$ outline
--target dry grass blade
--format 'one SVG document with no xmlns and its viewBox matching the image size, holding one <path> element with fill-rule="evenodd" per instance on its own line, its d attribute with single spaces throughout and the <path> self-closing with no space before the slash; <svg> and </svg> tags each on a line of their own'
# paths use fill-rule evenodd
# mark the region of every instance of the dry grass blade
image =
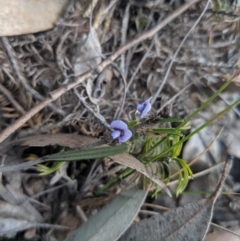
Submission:
<svg viewBox="0 0 240 241">
<path fill-rule="evenodd" d="M 223 230 L 229 233 L 234 235 L 235 236 L 239 237 L 240 239 L 240 234 L 237 233 L 229 229 L 223 227 L 217 224 L 213 223 L 211 223 L 211 225 Z"/>
<path fill-rule="evenodd" d="M 199 241 L 203 240 L 205 236 L 211 221 L 213 209 L 215 203 L 222 189 L 224 183 L 228 175 L 232 165 L 232 160 L 233 159 L 229 158 L 226 163 L 222 176 L 222 178 L 215 192 L 210 198 L 201 200 L 196 203 L 191 203 L 184 206 L 166 212 L 161 215 L 156 215 L 149 219 L 146 219 L 139 223 L 132 226 L 118 241 L 131 241 L 135 240 L 142 241 L 146 240 L 153 241 L 176 241 L 174 240 L 183 241 L 192 240 Z"/>
<path fill-rule="evenodd" d="M 214 205 L 221 192 L 222 189 L 225 181 L 231 169 L 232 165 L 232 157 L 229 157 L 225 164 L 224 169 L 222 175 L 222 177 L 218 185 L 218 186 L 213 194 L 210 198 L 209 200 L 211 200 L 213 204 Z"/>
<path fill-rule="evenodd" d="M 132 156 L 126 153 L 122 153 L 124 154 L 114 155 L 116 156 L 110 156 L 110 158 L 114 161 L 118 163 L 129 167 L 139 172 L 150 179 L 152 181 L 162 188 L 171 198 L 172 196 L 169 190 L 165 184 L 155 176 L 153 174 L 149 173 L 145 166 L 138 160 Z"/>
</svg>

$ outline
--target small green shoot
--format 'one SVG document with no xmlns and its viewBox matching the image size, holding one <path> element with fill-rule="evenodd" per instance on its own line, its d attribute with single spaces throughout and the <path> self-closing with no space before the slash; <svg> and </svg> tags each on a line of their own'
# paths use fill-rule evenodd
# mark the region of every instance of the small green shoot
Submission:
<svg viewBox="0 0 240 241">
<path fill-rule="evenodd" d="M 37 168 L 40 173 L 41 176 L 51 174 L 54 172 L 59 170 L 66 162 L 57 162 L 59 163 L 54 163 L 52 167 L 48 167 L 44 165 L 40 164 L 37 165 Z"/>
</svg>

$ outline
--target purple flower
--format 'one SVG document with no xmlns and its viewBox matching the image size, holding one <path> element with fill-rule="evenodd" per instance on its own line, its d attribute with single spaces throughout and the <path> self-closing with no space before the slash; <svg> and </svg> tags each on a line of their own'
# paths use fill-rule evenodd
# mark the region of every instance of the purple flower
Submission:
<svg viewBox="0 0 240 241">
<path fill-rule="evenodd" d="M 113 132 L 111 134 L 113 139 L 117 139 L 118 137 L 118 141 L 122 143 L 122 142 L 126 142 L 127 140 L 131 138 L 132 134 L 132 133 L 128 128 L 127 124 L 120 120 L 113 120 L 110 125 L 113 130 Z"/>
<path fill-rule="evenodd" d="M 150 101 L 152 97 L 148 98 L 150 99 L 145 100 L 142 104 L 138 104 L 137 106 L 137 110 L 140 114 L 141 112 L 141 118 L 143 118 L 151 109 L 151 105 Z"/>
</svg>

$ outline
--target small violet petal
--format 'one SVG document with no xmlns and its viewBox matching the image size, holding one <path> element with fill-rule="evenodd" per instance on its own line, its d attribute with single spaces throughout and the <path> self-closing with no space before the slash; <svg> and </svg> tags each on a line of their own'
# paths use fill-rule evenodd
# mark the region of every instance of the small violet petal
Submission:
<svg viewBox="0 0 240 241">
<path fill-rule="evenodd" d="M 120 120 L 115 120 L 113 121 L 112 121 L 110 125 L 112 129 L 117 130 L 124 130 L 128 129 L 127 124 Z"/>
<path fill-rule="evenodd" d="M 139 104 L 137 105 L 137 109 L 141 114 L 143 111 L 145 106 L 143 105 L 145 104 Z"/>
<path fill-rule="evenodd" d="M 124 130 L 123 134 L 121 134 L 121 135 L 118 140 L 119 140 L 120 143 L 126 142 L 128 140 L 132 137 L 132 133 L 129 129 L 125 129 L 127 130 Z"/>
<path fill-rule="evenodd" d="M 150 101 L 152 97 L 149 98 L 142 103 L 143 104 L 139 104 L 137 105 L 137 109 L 141 114 L 141 118 L 143 118 L 151 109 L 151 105 Z"/>
<path fill-rule="evenodd" d="M 147 104 L 142 112 L 141 117 L 142 119 L 146 114 L 147 116 L 147 114 L 151 109 L 151 105 L 152 104 L 148 103 Z"/>
<path fill-rule="evenodd" d="M 111 135 L 113 139 L 116 139 L 120 137 L 121 133 L 121 131 L 117 130 L 116 130 L 112 132 Z"/>
<path fill-rule="evenodd" d="M 149 98 L 142 103 L 145 104 L 145 105 L 149 103 L 150 105 L 150 100 L 153 98 L 151 97 Z"/>
</svg>

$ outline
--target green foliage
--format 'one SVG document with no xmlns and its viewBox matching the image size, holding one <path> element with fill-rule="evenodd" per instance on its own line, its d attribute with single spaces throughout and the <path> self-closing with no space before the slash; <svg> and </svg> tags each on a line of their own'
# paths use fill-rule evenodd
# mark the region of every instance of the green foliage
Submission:
<svg viewBox="0 0 240 241">
<path fill-rule="evenodd" d="M 145 142 L 143 145 L 143 149 L 138 157 L 141 162 L 145 163 L 146 166 L 149 167 L 148 170 L 163 180 L 167 183 L 171 180 L 171 165 L 175 165 L 179 169 L 179 184 L 177 190 L 177 196 L 184 190 L 187 185 L 189 177 L 192 173 L 187 163 L 183 160 L 178 158 L 181 152 L 183 143 L 179 141 L 184 137 L 182 131 L 191 127 L 187 124 L 181 128 L 159 128 L 150 130 Z M 150 184 L 150 180 L 145 177 L 144 178 L 143 184 L 145 188 Z M 153 196 L 156 197 L 160 189 L 154 183 L 155 189 Z M 165 155 L 161 154 L 165 151 Z M 181 167 L 184 171 L 180 171 Z M 170 148 L 173 146 L 174 144 L 174 148 Z M 160 158 L 154 158 L 158 156 Z M 164 150 L 169 150 L 167 152 Z M 151 134 L 154 133 L 154 135 Z"/>
<path fill-rule="evenodd" d="M 40 173 L 40 175 L 47 175 L 52 173 L 60 169 L 66 162 L 64 161 L 65 162 L 61 162 L 55 163 L 51 166 L 53 167 L 50 167 L 40 164 L 37 165 L 37 168 Z"/>
<path fill-rule="evenodd" d="M 145 129 L 144 133 L 145 137 L 139 136 L 133 140 L 130 150 L 130 153 L 143 163 L 144 163 L 148 171 L 157 176 L 167 184 L 171 179 L 171 170 L 174 165 L 178 170 L 178 184 L 176 192 L 177 196 L 182 193 L 188 184 L 188 180 L 192 178 L 193 174 L 186 161 L 179 158 L 182 149 L 183 143 L 222 116 L 236 105 L 240 104 L 240 100 L 239 100 L 232 104 L 202 125 L 187 136 L 183 136 L 183 131 L 189 129 L 190 127 L 189 121 L 195 117 L 215 99 L 231 82 L 233 78 L 231 78 L 205 102 L 200 107 L 184 120 L 177 118 L 158 119 L 158 123 L 160 127 L 155 128 L 151 127 Z M 117 183 L 118 181 L 126 178 L 135 172 L 133 170 L 128 168 L 120 173 L 118 177 L 111 180 L 102 190 L 106 190 Z M 179 122 L 179 126 L 176 128 L 167 128 L 164 126 L 160 126 L 169 122 Z M 143 180 L 143 186 L 146 187 L 152 182 L 148 178 L 144 177 Z M 154 184 L 155 190 L 152 196 L 156 196 L 161 189 Z M 137 129 L 138 127 L 134 121 L 134 128 Z M 137 152 L 136 149 L 139 149 L 139 145 L 141 150 Z"/>
<path fill-rule="evenodd" d="M 128 125 L 128 128 L 132 128 L 138 125 L 138 121 L 136 120 L 132 120 L 134 121 L 130 121 L 127 125 Z"/>
<path fill-rule="evenodd" d="M 192 179 L 193 178 L 193 174 L 187 162 L 186 161 L 176 157 L 175 156 L 174 160 L 179 166 L 181 169 L 179 173 L 179 179 L 178 186 L 176 192 L 176 196 L 177 196 L 183 192 L 187 186 L 189 178 L 189 175 Z"/>
<path fill-rule="evenodd" d="M 136 19 L 135 21 L 136 25 L 138 31 L 140 32 L 143 31 L 141 30 L 145 28 L 148 22 L 148 18 L 142 15 L 139 15 Z"/>
<path fill-rule="evenodd" d="M 118 154 L 122 153 L 127 151 L 128 147 L 126 144 L 122 144 L 120 145 L 110 146 L 98 148 L 84 149 L 83 150 L 71 151 L 63 152 L 56 155 L 53 155 L 45 158 L 46 161 L 72 161 L 87 160 L 92 159 L 101 158 Z"/>
<path fill-rule="evenodd" d="M 70 161 L 76 161 L 93 159 L 105 157 L 115 155 L 121 153 L 126 152 L 128 147 L 126 144 L 120 144 L 122 145 L 111 146 L 99 148 L 95 148 L 83 150 L 71 151 L 61 152 L 55 155 L 53 155 L 46 157 L 45 158 L 46 161 L 52 161 L 57 162 L 59 163 L 54 163 L 52 167 L 49 167 L 45 165 L 39 164 L 37 166 L 38 170 L 40 173 L 40 175 L 45 175 L 50 174 L 56 171 L 67 162 Z"/>
<path fill-rule="evenodd" d="M 222 11 L 220 10 L 226 11 L 230 11 L 231 9 L 231 7 L 229 3 L 229 0 L 212 0 L 212 6 L 213 10 L 218 11 Z"/>
<path fill-rule="evenodd" d="M 176 193 L 177 196 L 182 193 L 188 184 L 188 180 L 192 178 L 193 174 L 187 162 L 179 157 L 183 147 L 183 143 L 207 126 L 211 124 L 235 106 L 240 104 L 240 100 L 238 100 L 203 124 L 187 136 L 183 135 L 184 131 L 190 129 L 189 121 L 193 119 L 197 115 L 207 106 L 230 84 L 232 79 L 230 79 L 216 92 L 194 112 L 184 120 L 179 118 L 159 118 L 142 122 L 134 120 L 128 123 L 128 127 L 134 131 L 134 137 L 131 141 L 129 146 L 125 144 L 118 145 L 120 144 L 99 148 L 95 148 L 63 152 L 56 155 L 45 157 L 45 161 L 55 161 L 59 162 L 51 167 L 47 167 L 43 165 L 38 165 L 38 168 L 42 175 L 51 173 L 57 170 L 66 162 L 63 161 L 74 161 L 87 160 L 111 156 L 125 152 L 128 152 L 145 165 L 148 172 L 156 176 L 167 184 L 171 180 L 172 176 L 173 168 L 177 168 L 178 182 Z M 115 184 L 133 174 L 136 171 L 127 167 L 119 173 L 116 177 L 111 180 L 104 186 L 102 190 L 107 190 Z M 143 179 L 143 185 L 146 189 L 151 184 L 151 180 L 144 176 Z M 154 183 L 152 186 L 154 191 L 153 196 L 157 196 L 161 189 Z M 179 125 L 175 128 L 168 127 L 171 122 L 179 123 Z"/>
</svg>

